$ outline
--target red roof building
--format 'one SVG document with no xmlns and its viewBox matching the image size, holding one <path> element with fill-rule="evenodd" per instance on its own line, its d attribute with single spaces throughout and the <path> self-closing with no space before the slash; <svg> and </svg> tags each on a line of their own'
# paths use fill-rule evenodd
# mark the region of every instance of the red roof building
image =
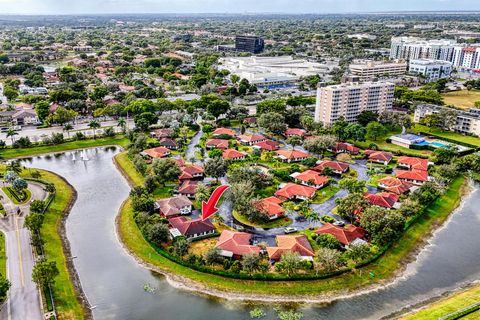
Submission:
<svg viewBox="0 0 480 320">
<path fill-rule="evenodd" d="M 252 234 L 247 233 L 243 232 L 236 232 L 228 230 L 223 230 L 217 242 L 216 246 L 220 251 L 220 255 L 227 257 L 232 257 L 235 259 L 241 259 L 244 255 L 252 253 L 260 253 L 261 249 L 257 246 L 251 245 Z"/>
<path fill-rule="evenodd" d="M 359 148 L 349 143 L 344 142 L 340 142 L 336 144 L 333 151 L 336 153 L 341 153 L 358 154 L 360 150 Z"/>
<path fill-rule="evenodd" d="M 189 198 L 195 198 L 196 191 L 198 186 L 198 181 L 192 180 L 184 180 L 184 181 L 181 185 L 178 190 L 178 193 L 185 196 Z"/>
<path fill-rule="evenodd" d="M 332 169 L 333 173 L 341 175 L 349 170 L 349 164 L 344 162 L 326 160 L 321 163 L 312 169 L 321 173 L 324 169 L 328 168 Z"/>
<path fill-rule="evenodd" d="M 246 156 L 246 154 L 238 151 L 234 149 L 228 149 L 223 152 L 223 158 L 227 160 L 239 161 L 240 160 L 245 160 Z"/>
<path fill-rule="evenodd" d="M 256 209 L 259 211 L 264 213 L 268 215 L 269 219 L 272 220 L 276 219 L 284 215 L 285 209 L 281 206 L 279 205 L 284 201 L 274 196 L 272 196 L 258 201 L 254 204 Z"/>
<path fill-rule="evenodd" d="M 292 235 L 277 235 L 277 247 L 267 247 L 267 251 L 270 261 L 278 261 L 281 257 L 284 252 L 295 252 L 299 254 L 302 259 L 308 260 L 312 260 L 315 254 L 306 236 L 304 235 L 290 236 Z"/>
<path fill-rule="evenodd" d="M 312 187 L 300 185 L 292 183 L 287 183 L 287 184 L 283 186 L 281 184 L 281 188 L 275 193 L 275 196 L 287 199 L 296 199 L 305 200 L 311 198 L 315 196 L 316 189 Z"/>
<path fill-rule="evenodd" d="M 171 154 L 171 150 L 167 148 L 163 147 L 157 147 L 155 148 L 148 149 L 144 150 L 141 154 L 144 156 L 147 156 L 151 158 L 162 158 L 167 156 Z"/>
<path fill-rule="evenodd" d="M 192 210 L 192 203 L 187 197 L 180 195 L 182 196 L 178 196 L 170 198 L 158 200 L 156 202 L 160 214 L 167 218 L 176 217 L 174 216 L 190 214 Z"/>
<path fill-rule="evenodd" d="M 199 178 L 203 178 L 204 173 L 204 169 L 201 167 L 197 165 L 190 165 L 186 166 L 183 166 L 179 169 L 181 169 L 181 173 L 179 177 L 179 181 L 188 180 Z"/>
<path fill-rule="evenodd" d="M 396 170 L 395 174 L 398 179 L 415 184 L 416 185 L 421 185 L 427 181 L 428 181 L 428 171 L 422 170 L 413 170 L 409 171 L 401 170 Z"/>
<path fill-rule="evenodd" d="M 388 177 L 383 178 L 378 181 L 378 187 L 390 192 L 394 193 L 398 195 L 409 193 L 414 184 L 404 181 L 403 181 L 397 178 L 389 176 L 386 176 Z"/>
<path fill-rule="evenodd" d="M 174 132 L 174 130 L 170 128 L 165 128 L 161 129 L 158 129 L 152 132 L 151 135 L 156 137 L 157 139 L 166 138 L 170 138 L 173 136 Z"/>
<path fill-rule="evenodd" d="M 229 148 L 229 141 L 224 139 L 210 139 L 206 141 L 206 147 L 209 148 L 215 148 L 225 150 Z"/>
<path fill-rule="evenodd" d="M 325 176 L 320 175 L 317 171 L 311 170 L 307 170 L 301 173 L 297 172 L 290 175 L 291 177 L 295 179 L 295 182 L 300 183 L 303 185 L 311 186 L 317 189 L 319 189 L 323 187 L 328 184 L 329 180 L 329 178 Z"/>
<path fill-rule="evenodd" d="M 351 243 L 357 239 L 363 239 L 366 233 L 364 229 L 360 227 L 357 227 L 353 225 L 349 225 L 345 228 L 333 225 L 334 224 L 327 223 L 314 232 L 319 235 L 322 234 L 330 234 L 334 236 L 342 245 L 347 246 Z"/>
<path fill-rule="evenodd" d="M 389 152 L 381 151 L 369 150 L 365 150 L 365 154 L 368 158 L 370 161 L 380 163 L 386 165 L 392 160 L 393 156 L 393 154 Z"/>
<path fill-rule="evenodd" d="M 212 135 L 216 136 L 221 135 L 227 135 L 233 137 L 235 137 L 235 132 L 233 130 L 226 128 L 218 128 L 213 131 Z"/>
<path fill-rule="evenodd" d="M 376 194 L 366 193 L 364 196 L 368 201 L 374 205 L 385 208 L 390 209 L 394 208 L 395 209 L 399 207 L 399 203 L 398 202 L 399 196 L 396 194 L 388 192 L 382 192 Z"/>
<path fill-rule="evenodd" d="M 302 161 L 308 158 L 309 154 L 305 152 L 297 150 L 278 150 L 277 152 L 276 150 L 277 156 L 277 157 L 281 159 L 284 162 L 289 162 L 287 163 L 293 162 L 297 162 Z"/>
<path fill-rule="evenodd" d="M 254 146 L 253 144 L 253 148 L 259 149 L 267 151 L 275 151 L 279 149 L 279 143 L 276 142 L 271 140 L 265 140 L 265 141 L 257 143 Z"/>
<path fill-rule="evenodd" d="M 171 227 L 170 232 L 174 237 L 182 235 L 188 238 L 194 238 L 212 234 L 216 232 L 214 225 L 208 220 L 202 221 L 200 218 L 189 220 L 184 217 L 176 217 L 168 220 Z"/>
<path fill-rule="evenodd" d="M 240 135 L 238 138 L 241 144 L 246 145 L 252 146 L 252 145 L 265 141 L 266 139 L 265 137 L 259 134 L 254 134 L 252 135 Z"/>
<path fill-rule="evenodd" d="M 302 129 L 294 128 L 289 128 L 285 131 L 284 135 L 287 137 L 295 136 L 304 137 L 306 134 L 306 130 Z"/>
<path fill-rule="evenodd" d="M 175 140 L 174 140 L 170 138 L 161 138 L 160 141 L 160 146 L 162 146 L 171 149 L 175 150 L 178 149 L 178 145 Z"/>
<path fill-rule="evenodd" d="M 399 157 L 397 162 L 399 166 L 401 166 L 408 169 L 409 170 L 419 170 L 428 171 L 428 161 L 429 160 L 415 157 L 400 156 L 402 157 Z"/>
</svg>

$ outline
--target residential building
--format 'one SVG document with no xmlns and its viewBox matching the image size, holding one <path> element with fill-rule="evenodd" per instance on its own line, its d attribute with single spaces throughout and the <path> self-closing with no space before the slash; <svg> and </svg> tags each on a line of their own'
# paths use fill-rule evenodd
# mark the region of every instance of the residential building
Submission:
<svg viewBox="0 0 480 320">
<path fill-rule="evenodd" d="M 403 133 L 395 135 L 394 135 L 390 137 L 391 143 L 397 145 L 407 148 L 410 148 L 411 145 L 414 145 L 419 144 L 425 141 L 424 137 L 419 135 L 408 133 Z"/>
<path fill-rule="evenodd" d="M 363 228 L 352 225 L 349 225 L 345 227 L 336 226 L 330 223 L 326 223 L 314 232 L 318 235 L 325 234 L 329 234 L 334 236 L 343 246 L 356 245 L 354 244 L 365 243 L 364 239 L 366 234 L 366 232 Z"/>
<path fill-rule="evenodd" d="M 452 61 L 454 66 L 469 69 L 480 69 L 480 48 L 479 44 L 474 46 L 461 46 L 455 47 L 453 56 Z"/>
<path fill-rule="evenodd" d="M 216 248 L 219 249 L 219 254 L 222 256 L 235 259 L 241 259 L 244 255 L 254 253 L 259 254 L 261 250 L 259 246 L 252 245 L 252 234 L 243 232 L 236 232 L 228 230 L 223 230 L 216 244 Z"/>
<path fill-rule="evenodd" d="M 400 156 L 397 161 L 398 166 L 404 167 L 405 168 L 409 170 L 421 170 L 428 171 L 428 169 L 429 163 L 427 159 L 418 158 L 416 157 Z"/>
<path fill-rule="evenodd" d="M 289 128 L 285 131 L 284 136 L 287 137 L 295 136 L 304 137 L 306 134 L 306 130 L 297 128 Z"/>
<path fill-rule="evenodd" d="M 290 175 L 295 181 L 297 183 L 308 186 L 311 186 L 317 189 L 323 188 L 325 186 L 329 183 L 329 178 L 325 176 L 322 176 L 319 172 L 312 170 L 307 170 L 301 173 L 299 172 L 296 172 Z"/>
<path fill-rule="evenodd" d="M 203 178 L 204 174 L 204 169 L 201 167 L 197 165 L 186 165 L 180 167 L 181 171 L 179 178 L 180 181 L 186 180 L 199 179 Z"/>
<path fill-rule="evenodd" d="M 278 218 L 284 215 L 285 209 L 279 204 L 283 203 L 283 200 L 277 197 L 273 196 L 270 197 L 266 198 L 265 198 L 255 202 L 254 205 L 257 210 L 265 214 L 269 217 L 270 221 Z"/>
<path fill-rule="evenodd" d="M 366 82 L 362 83 L 347 83 L 317 88 L 317 96 L 315 112 L 315 121 L 328 125 L 332 124 L 341 117 L 344 117 L 347 122 L 356 122 L 359 114 L 364 111 L 370 111 L 380 113 L 391 109 L 393 104 L 394 90 L 395 84 L 388 82 Z"/>
<path fill-rule="evenodd" d="M 168 138 L 172 138 L 174 133 L 174 129 L 168 128 L 164 128 L 162 129 L 158 129 L 150 133 L 151 135 L 152 136 L 158 138 L 156 139 Z"/>
<path fill-rule="evenodd" d="M 165 217 L 169 218 L 181 215 L 189 215 L 192 211 L 192 203 L 186 196 L 181 195 L 174 197 L 165 199 L 157 200 L 155 204 L 158 209 L 160 214 Z"/>
<path fill-rule="evenodd" d="M 315 167 L 312 169 L 314 170 L 321 173 L 327 168 L 331 169 L 335 174 L 340 175 L 341 175 L 349 170 L 349 164 L 344 162 L 325 160 L 321 162 Z"/>
<path fill-rule="evenodd" d="M 416 107 L 414 115 L 414 122 L 417 123 L 421 121 L 425 116 L 433 114 L 437 114 L 440 110 L 448 108 L 448 110 L 452 110 L 457 113 L 457 116 L 455 124 L 451 129 L 452 130 L 464 134 L 471 134 L 480 135 L 480 109 L 472 108 L 468 110 L 459 110 L 441 106 L 427 104 L 425 105 L 420 105 Z"/>
<path fill-rule="evenodd" d="M 196 194 L 199 182 L 195 180 L 184 180 L 182 184 L 180 186 L 177 192 L 179 194 L 187 197 L 191 199 L 194 199 Z"/>
<path fill-rule="evenodd" d="M 421 185 L 429 180 L 428 173 L 428 171 L 422 170 L 396 170 L 395 173 L 396 177 L 401 180 L 404 181 L 411 183 L 415 185 Z"/>
<path fill-rule="evenodd" d="M 294 162 L 299 162 L 304 160 L 308 158 L 309 154 L 305 152 L 297 150 L 279 150 L 277 151 L 276 152 L 277 156 L 276 157 L 280 159 L 284 162 L 289 162 L 287 163 Z"/>
<path fill-rule="evenodd" d="M 233 130 L 226 128 L 216 128 L 212 133 L 213 136 L 225 135 L 226 136 L 235 137 L 235 132 Z"/>
<path fill-rule="evenodd" d="M 165 147 L 171 150 L 175 150 L 179 147 L 176 141 L 170 138 L 161 138 L 159 142 L 160 144 L 160 146 Z"/>
<path fill-rule="evenodd" d="M 337 154 L 340 153 L 347 153 L 356 155 L 357 154 L 360 152 L 360 148 L 357 147 L 349 143 L 343 142 L 338 142 L 332 151 Z"/>
<path fill-rule="evenodd" d="M 397 194 L 392 193 L 388 192 L 381 192 L 376 194 L 366 193 L 364 196 L 369 202 L 376 206 L 382 207 L 388 209 L 397 209 L 400 207 L 400 203 L 398 202 L 399 198 L 399 195 Z"/>
<path fill-rule="evenodd" d="M 279 235 L 276 237 L 277 241 L 277 247 L 267 247 L 267 251 L 270 261 L 278 261 L 281 257 L 284 252 L 295 252 L 299 254 L 302 260 L 308 260 L 312 261 L 315 254 L 306 236 L 304 235 L 299 235 L 295 236 L 291 235 Z"/>
<path fill-rule="evenodd" d="M 215 148 L 225 150 L 229 148 L 229 140 L 221 139 L 210 139 L 206 141 L 206 148 L 210 148 L 208 149 Z"/>
<path fill-rule="evenodd" d="M 275 151 L 279 149 L 279 143 L 275 141 L 269 140 L 265 140 L 265 141 L 257 143 L 254 145 L 253 146 L 254 149 L 258 149 L 268 151 Z"/>
<path fill-rule="evenodd" d="M 251 146 L 258 143 L 266 141 L 266 139 L 263 135 L 257 134 L 248 135 L 244 134 L 245 135 L 240 135 L 238 138 L 241 144 Z"/>
<path fill-rule="evenodd" d="M 393 158 L 393 154 L 389 152 L 383 151 L 370 150 L 366 150 L 364 153 L 368 158 L 369 161 L 379 163 L 385 165 L 387 165 Z"/>
<path fill-rule="evenodd" d="M 397 178 L 389 176 L 383 178 L 378 181 L 378 187 L 387 191 L 395 194 L 400 195 L 408 193 L 414 189 L 414 185 L 411 183 L 404 181 L 401 180 Z"/>
<path fill-rule="evenodd" d="M 168 156 L 171 154 L 171 150 L 165 147 L 159 146 L 161 147 L 158 147 L 147 149 L 140 153 L 142 156 L 150 158 L 150 159 L 161 158 Z"/>
<path fill-rule="evenodd" d="M 409 63 L 409 73 L 423 76 L 427 82 L 435 81 L 441 79 L 449 78 L 452 70 L 452 63 L 448 61 L 429 59 L 412 59 Z"/>
<path fill-rule="evenodd" d="M 214 226 L 208 219 L 204 221 L 200 218 L 189 220 L 182 216 L 178 217 L 172 218 L 168 220 L 171 227 L 170 232 L 173 237 L 184 236 L 189 239 L 192 239 L 213 234 L 217 231 Z"/>
<path fill-rule="evenodd" d="M 348 66 L 351 74 L 358 77 L 361 81 L 367 80 L 371 80 L 375 78 L 389 76 L 397 76 L 404 75 L 407 70 L 407 63 L 401 60 L 391 61 L 384 61 L 362 60 L 358 60 Z"/>
<path fill-rule="evenodd" d="M 448 61 L 452 61 L 454 52 L 454 48 L 459 45 L 455 40 L 443 39 L 427 40 L 415 37 L 393 37 L 391 40 L 391 44 L 390 59 L 403 59 L 407 60 L 418 59 L 431 59 Z"/>
<path fill-rule="evenodd" d="M 223 158 L 226 160 L 238 161 L 245 160 L 245 159 L 247 155 L 246 153 L 240 152 L 234 149 L 228 149 L 223 152 Z"/>
<path fill-rule="evenodd" d="M 35 125 L 42 124 L 35 110 L 33 109 L 22 109 L 18 110 L 5 111 L 0 112 L 0 126 L 5 127 L 12 126 Z"/>
<path fill-rule="evenodd" d="M 289 183 L 285 184 L 280 184 L 280 189 L 274 195 L 281 198 L 292 200 L 293 199 L 304 200 L 312 198 L 315 196 L 316 189 L 312 187 L 300 185 L 293 183 Z"/>
</svg>

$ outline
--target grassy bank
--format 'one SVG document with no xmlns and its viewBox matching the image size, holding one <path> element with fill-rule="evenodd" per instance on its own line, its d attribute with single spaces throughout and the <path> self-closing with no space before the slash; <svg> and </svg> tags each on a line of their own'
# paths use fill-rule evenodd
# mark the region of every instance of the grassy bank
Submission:
<svg viewBox="0 0 480 320">
<path fill-rule="evenodd" d="M 431 304 L 420 311 L 407 315 L 401 319 L 405 320 L 433 320 L 449 314 L 479 301 L 480 301 L 480 285 L 477 285 L 469 289 L 460 292 L 454 293 Z M 480 311 L 476 312 L 461 319 L 479 319 Z"/>
<path fill-rule="evenodd" d="M 220 276 L 199 272 L 180 265 L 158 254 L 155 250 L 143 237 L 133 218 L 133 211 L 130 201 L 126 201 L 120 210 L 117 222 L 118 233 L 126 248 L 141 260 L 165 272 L 192 280 L 198 285 L 210 289 L 227 292 L 235 292 L 250 295 L 254 294 L 269 295 L 312 296 L 321 294 L 344 293 L 370 285 L 382 283 L 392 278 L 414 250 L 424 243 L 429 233 L 444 222 L 461 200 L 465 183 L 465 178 L 459 176 L 452 184 L 446 193 L 435 201 L 418 221 L 408 229 L 402 237 L 379 259 L 363 268 L 334 277 L 320 280 L 296 281 L 264 281 L 229 279 Z M 120 168 L 127 175 L 132 165 L 127 162 L 118 162 Z"/>
<path fill-rule="evenodd" d="M 5 236 L 3 232 L 0 232 L 0 274 L 4 277 L 6 277 L 6 257 L 5 240 Z"/>
<path fill-rule="evenodd" d="M 87 148 L 110 145 L 115 145 L 126 146 L 129 142 L 129 140 L 123 136 L 119 135 L 114 137 L 100 138 L 66 142 L 58 145 L 46 146 L 37 146 L 29 148 L 21 148 L 15 149 L 10 147 L 0 150 L 0 159 L 5 159 L 21 157 L 26 157 L 35 155 L 59 152 L 78 149 Z"/>
</svg>

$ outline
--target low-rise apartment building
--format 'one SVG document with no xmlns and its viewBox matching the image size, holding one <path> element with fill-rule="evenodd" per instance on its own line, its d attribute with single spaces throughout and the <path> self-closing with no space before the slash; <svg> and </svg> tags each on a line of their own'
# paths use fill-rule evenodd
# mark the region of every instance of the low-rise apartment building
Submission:
<svg viewBox="0 0 480 320">
<path fill-rule="evenodd" d="M 454 126 L 451 130 L 464 134 L 471 134 L 480 135 L 480 109 L 473 108 L 465 111 L 448 108 L 451 110 L 454 110 L 457 114 L 456 122 Z M 447 107 L 440 106 L 428 104 L 424 105 L 420 105 L 415 109 L 414 118 L 414 122 L 419 123 L 425 116 L 438 113 L 441 110 L 447 108 Z"/>
</svg>

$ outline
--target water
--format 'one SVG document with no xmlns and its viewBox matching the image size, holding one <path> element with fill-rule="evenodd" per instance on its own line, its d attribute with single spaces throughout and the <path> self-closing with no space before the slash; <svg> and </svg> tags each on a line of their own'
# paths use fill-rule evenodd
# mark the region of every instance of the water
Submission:
<svg viewBox="0 0 480 320">
<path fill-rule="evenodd" d="M 96 307 L 93 311 L 95 319 L 179 319 L 233 319 L 249 319 L 248 307 L 235 303 L 223 303 L 171 287 L 163 278 L 141 267 L 122 248 L 115 235 L 114 223 L 119 207 L 128 194 L 129 187 L 112 162 L 112 158 L 119 150 L 99 148 L 87 151 L 89 161 L 72 160 L 72 152 L 61 155 L 36 157 L 25 162 L 25 166 L 42 168 L 53 171 L 65 177 L 78 190 L 78 198 L 67 221 L 67 235 L 70 240 L 73 255 L 78 257 L 74 261 L 85 292 L 91 304 Z M 405 307 L 459 286 L 480 279 L 480 243 L 478 233 L 480 225 L 480 211 L 474 209 L 480 207 L 480 191 L 476 190 L 446 226 L 437 232 L 429 245 L 419 255 L 418 261 L 410 264 L 407 269 L 407 276 L 393 285 L 378 291 L 320 306 L 308 306 L 299 309 L 305 314 L 304 319 L 377 319 Z M 268 311 L 267 319 L 276 319 L 275 312 L 267 307 Z M 145 284 L 154 289 L 153 293 L 144 290 Z M 78 152 L 75 159 L 80 159 Z"/>
</svg>

